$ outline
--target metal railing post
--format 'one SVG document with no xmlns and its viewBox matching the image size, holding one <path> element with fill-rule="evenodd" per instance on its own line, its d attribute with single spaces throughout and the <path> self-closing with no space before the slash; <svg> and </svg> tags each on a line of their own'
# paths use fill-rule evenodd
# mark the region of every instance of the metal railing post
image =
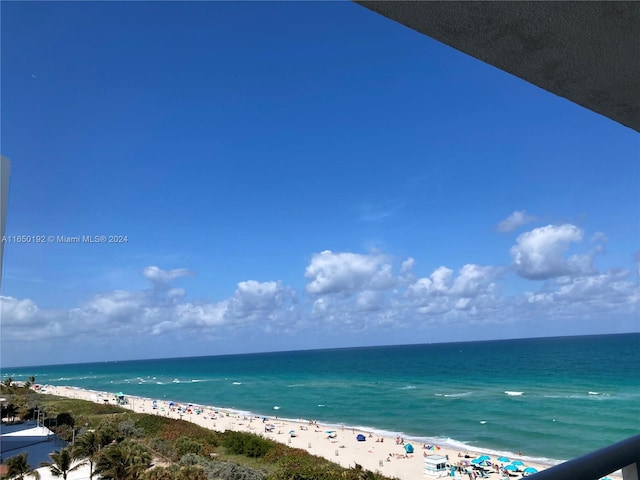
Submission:
<svg viewBox="0 0 640 480">
<path fill-rule="evenodd" d="M 636 462 L 626 466 L 622 468 L 623 480 L 640 480 L 639 475 L 640 463 Z"/>
<path fill-rule="evenodd" d="M 531 476 L 537 480 L 597 480 L 615 471 L 622 470 L 624 480 L 640 480 L 638 474 L 640 462 L 640 435 L 635 435 L 619 442 L 590 453 L 581 457 L 576 458 L 537 473 Z"/>
</svg>

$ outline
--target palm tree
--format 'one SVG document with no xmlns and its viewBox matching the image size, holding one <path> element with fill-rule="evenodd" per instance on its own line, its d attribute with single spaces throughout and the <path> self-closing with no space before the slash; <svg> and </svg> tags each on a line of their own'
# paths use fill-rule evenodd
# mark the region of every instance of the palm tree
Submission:
<svg viewBox="0 0 640 480">
<path fill-rule="evenodd" d="M 27 458 L 27 452 L 23 452 L 18 455 L 10 458 L 6 461 L 7 469 L 7 479 L 11 479 L 24 480 L 25 476 L 30 476 L 38 480 L 40 479 L 40 473 L 30 467 Z"/>
<path fill-rule="evenodd" d="M 92 479 L 94 463 L 97 459 L 100 452 L 101 446 L 100 438 L 95 431 L 87 431 L 75 439 L 75 442 L 73 446 L 73 451 L 75 458 L 87 458 L 90 466 L 90 477 Z"/>
<path fill-rule="evenodd" d="M 53 476 L 57 477 L 62 476 L 64 480 L 66 480 L 69 473 L 78 469 L 87 463 L 83 461 L 75 463 L 73 462 L 77 459 L 70 448 L 62 448 L 61 450 L 48 454 L 53 462 L 45 462 L 41 463 L 41 467 L 49 467 Z"/>
<path fill-rule="evenodd" d="M 9 394 L 13 393 L 15 389 L 15 385 L 13 383 L 13 378 L 11 377 L 7 377 L 0 385 L 0 390 L 1 390 L 6 393 L 10 393 Z"/>
<path fill-rule="evenodd" d="M 131 439 L 127 439 L 118 444 L 113 444 L 102 450 L 95 467 L 95 473 L 100 474 L 104 479 L 121 480 L 135 480 L 139 479 L 141 474 L 147 469 L 151 460 L 151 454 L 144 446 Z"/>
</svg>

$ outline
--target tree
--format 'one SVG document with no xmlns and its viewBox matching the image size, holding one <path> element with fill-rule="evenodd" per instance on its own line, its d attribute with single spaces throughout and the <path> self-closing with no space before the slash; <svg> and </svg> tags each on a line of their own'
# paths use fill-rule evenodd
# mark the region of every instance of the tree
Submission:
<svg viewBox="0 0 640 480">
<path fill-rule="evenodd" d="M 207 476 L 202 467 L 198 466 L 185 466 L 181 467 L 176 465 L 172 465 L 168 467 L 156 467 L 149 470 L 141 477 L 145 480 L 207 480 Z"/>
<path fill-rule="evenodd" d="M 96 463 L 95 469 L 95 473 L 99 474 L 105 480 L 138 480 L 140 476 L 149 466 L 151 459 L 151 454 L 144 446 L 131 439 L 127 439 L 118 444 L 113 444 L 103 449 Z"/>
<path fill-rule="evenodd" d="M 27 452 L 23 452 L 18 455 L 10 458 L 6 461 L 7 469 L 7 479 L 13 479 L 24 480 L 25 476 L 30 476 L 38 480 L 40 479 L 40 473 L 31 468 L 27 460 Z"/>
<path fill-rule="evenodd" d="M 13 403 L 10 403 L 6 405 L 5 414 L 9 423 L 13 422 L 15 420 L 15 416 L 17 412 L 16 407 Z"/>
<path fill-rule="evenodd" d="M 102 447 L 104 447 L 114 442 L 121 440 L 117 425 L 115 421 L 111 419 L 106 419 L 101 422 L 97 429 L 98 438 L 100 442 Z"/>
<path fill-rule="evenodd" d="M 90 467 L 90 479 L 93 475 L 93 470 L 94 464 L 98 457 L 102 445 L 101 445 L 99 437 L 94 431 L 87 431 L 76 438 L 73 447 L 73 453 L 75 458 L 85 458 L 88 460 Z"/>
<path fill-rule="evenodd" d="M 62 476 L 64 480 L 66 480 L 69 473 L 78 469 L 87 463 L 83 461 L 77 463 L 77 459 L 70 448 L 62 448 L 61 450 L 48 454 L 53 462 L 45 462 L 41 463 L 41 466 L 50 468 L 52 475 L 56 477 Z"/>
</svg>

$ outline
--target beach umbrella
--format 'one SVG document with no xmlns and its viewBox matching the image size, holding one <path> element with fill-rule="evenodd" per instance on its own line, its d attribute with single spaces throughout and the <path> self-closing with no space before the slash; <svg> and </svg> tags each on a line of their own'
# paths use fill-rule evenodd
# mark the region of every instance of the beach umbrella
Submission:
<svg viewBox="0 0 640 480">
<path fill-rule="evenodd" d="M 510 464 L 503 467 L 503 470 L 510 471 L 517 471 L 517 466 Z"/>
<path fill-rule="evenodd" d="M 505 463 L 508 463 L 512 461 L 507 457 L 502 456 L 497 458 L 497 461 Z"/>
<path fill-rule="evenodd" d="M 478 457 L 473 459 L 471 462 L 473 464 L 478 465 L 482 463 L 483 462 L 490 460 L 490 457 L 486 455 L 482 455 Z"/>
<path fill-rule="evenodd" d="M 523 474 L 533 474 L 538 472 L 538 470 L 536 468 L 532 467 L 528 467 L 523 470 Z"/>
<path fill-rule="evenodd" d="M 429 450 L 433 450 L 435 451 L 440 450 L 440 447 L 436 445 L 428 445 L 427 448 Z"/>
<path fill-rule="evenodd" d="M 512 461 L 511 464 L 520 467 L 518 466 L 523 466 L 524 464 L 523 462 L 519 460 L 514 460 L 516 461 Z"/>
<path fill-rule="evenodd" d="M 406 453 L 412 453 L 414 452 L 414 448 L 411 443 L 410 445 L 409 443 L 404 446 Z"/>
</svg>

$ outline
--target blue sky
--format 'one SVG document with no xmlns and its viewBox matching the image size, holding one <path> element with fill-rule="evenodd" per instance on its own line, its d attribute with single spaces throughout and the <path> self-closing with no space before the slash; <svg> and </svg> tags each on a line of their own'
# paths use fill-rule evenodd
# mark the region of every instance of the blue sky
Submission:
<svg viewBox="0 0 640 480">
<path fill-rule="evenodd" d="M 331 347 L 639 331 L 640 142 L 637 133 L 351 3 L 191 2 L 2 2 L 2 154 L 12 159 L 7 235 L 123 235 L 128 241 L 118 244 L 6 243 L 3 277 L 1 359 L 6 366 Z"/>
</svg>

